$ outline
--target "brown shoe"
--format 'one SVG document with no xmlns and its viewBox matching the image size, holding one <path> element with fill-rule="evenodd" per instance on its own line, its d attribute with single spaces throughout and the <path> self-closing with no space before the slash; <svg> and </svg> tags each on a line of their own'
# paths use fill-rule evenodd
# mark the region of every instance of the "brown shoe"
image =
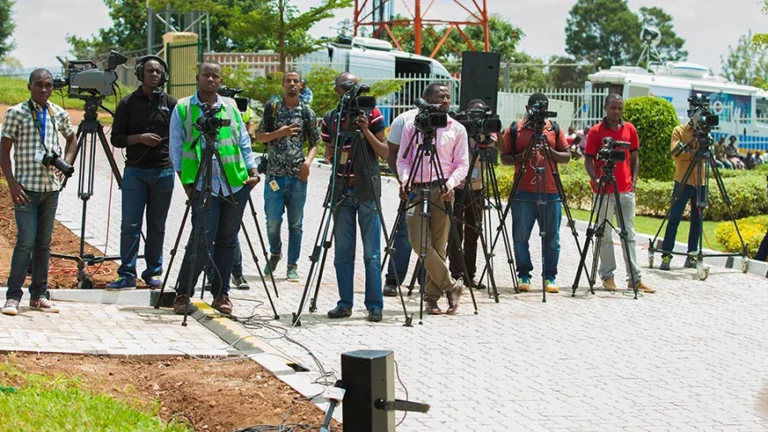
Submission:
<svg viewBox="0 0 768 432">
<path fill-rule="evenodd" d="M 191 314 L 197 310 L 197 308 L 190 300 L 188 310 L 187 308 L 187 304 L 189 297 L 185 295 L 176 295 L 174 300 L 173 307 L 174 313 L 180 315 L 184 315 L 187 309 L 187 314 Z"/>
<path fill-rule="evenodd" d="M 606 290 L 611 291 L 616 291 L 617 287 L 613 278 L 610 278 L 603 280 L 603 285 Z"/>
<path fill-rule="evenodd" d="M 641 281 L 637 281 L 635 285 L 639 292 L 640 291 L 646 293 L 654 293 L 657 291 L 656 290 L 646 285 Z M 632 290 L 632 283 L 628 284 L 628 289 Z"/>
<path fill-rule="evenodd" d="M 426 312 L 430 315 L 438 315 L 442 314 L 442 312 L 438 305 L 436 300 L 433 300 L 425 299 L 426 307 Z"/>
<path fill-rule="evenodd" d="M 56 307 L 46 297 L 42 297 L 38 299 L 31 299 L 29 303 L 29 307 L 33 310 L 50 313 L 59 313 L 60 309 Z"/>
<path fill-rule="evenodd" d="M 459 307 L 460 303 L 460 299 L 463 292 L 464 287 L 462 281 L 457 281 L 454 285 L 454 289 L 446 294 L 447 300 L 448 298 L 449 307 L 446 311 L 446 315 L 452 315 L 456 313 Z"/>
<path fill-rule="evenodd" d="M 220 295 L 219 297 L 215 298 L 211 306 L 218 311 L 224 314 L 230 315 L 232 313 L 233 305 L 231 301 L 227 295 Z"/>
</svg>

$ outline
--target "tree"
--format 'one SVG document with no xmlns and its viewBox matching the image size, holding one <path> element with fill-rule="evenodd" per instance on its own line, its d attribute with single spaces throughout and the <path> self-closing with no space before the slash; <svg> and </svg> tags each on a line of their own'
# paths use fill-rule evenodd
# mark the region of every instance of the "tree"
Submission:
<svg viewBox="0 0 768 432">
<path fill-rule="evenodd" d="M 686 60 L 688 55 L 687 51 L 683 49 L 685 41 L 676 34 L 673 28 L 672 17 L 662 9 L 657 7 L 640 7 L 639 14 L 640 23 L 644 26 L 655 26 L 661 31 L 661 39 L 659 44 L 656 48 L 663 60 L 675 61 Z"/>
<path fill-rule="evenodd" d="M 550 58 L 549 77 L 549 86 L 555 88 L 583 88 L 589 74 L 594 72 L 594 65 L 586 64 L 585 65 L 571 66 L 577 63 L 572 57 L 562 56 L 554 56 Z M 569 65 L 567 66 L 557 66 L 559 65 Z"/>
<path fill-rule="evenodd" d="M 737 45 L 734 47 L 729 45 L 728 49 L 729 53 L 725 60 L 721 55 L 721 61 L 722 75 L 729 80 L 744 85 L 756 86 L 761 84 L 764 77 L 768 76 L 768 52 L 754 43 L 752 35 L 750 31 L 747 35 L 740 36 Z"/>
<path fill-rule="evenodd" d="M 655 25 L 662 31 L 662 38 L 658 50 L 665 60 L 681 60 L 687 58 L 687 52 L 682 49 L 685 41 L 674 33 L 671 17 L 659 8 L 640 8 L 640 17 L 630 10 L 626 0 L 578 0 L 569 13 L 566 26 L 566 52 L 580 61 L 585 61 L 607 68 L 614 65 L 623 65 L 639 63 L 643 45 L 639 37 L 643 25 Z"/>
<path fill-rule="evenodd" d="M 548 87 L 548 81 L 547 76 L 544 71 L 544 62 L 540 59 L 532 57 L 526 53 L 522 52 L 515 52 L 507 63 L 502 65 L 503 72 L 501 78 L 504 87 L 508 87 L 511 89 L 542 89 Z"/>
<path fill-rule="evenodd" d="M 12 16 L 12 11 L 15 1 L 13 0 L 0 0 L 0 59 L 2 59 L 11 51 L 15 48 L 15 42 L 11 37 L 16 26 Z"/>
</svg>

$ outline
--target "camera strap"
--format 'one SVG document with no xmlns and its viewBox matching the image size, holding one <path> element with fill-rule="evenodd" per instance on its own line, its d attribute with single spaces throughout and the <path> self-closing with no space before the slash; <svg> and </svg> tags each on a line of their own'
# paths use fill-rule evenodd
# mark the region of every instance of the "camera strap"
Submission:
<svg viewBox="0 0 768 432">
<path fill-rule="evenodd" d="M 28 102 L 28 107 L 36 128 L 40 134 L 41 138 L 41 146 L 47 150 L 46 140 L 45 142 L 47 121 L 49 115 L 55 131 L 55 119 L 52 108 L 48 105 L 39 111 L 35 107 L 31 99 Z"/>
</svg>

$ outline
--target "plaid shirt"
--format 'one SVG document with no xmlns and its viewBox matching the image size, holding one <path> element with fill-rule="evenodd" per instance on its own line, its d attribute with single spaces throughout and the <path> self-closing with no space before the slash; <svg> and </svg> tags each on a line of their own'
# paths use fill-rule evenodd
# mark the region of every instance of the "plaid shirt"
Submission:
<svg viewBox="0 0 768 432">
<path fill-rule="evenodd" d="M 58 171 L 52 167 L 45 167 L 39 162 L 35 161 L 35 154 L 41 147 L 41 134 L 35 124 L 34 118 L 27 102 L 16 105 L 8 109 L 5 115 L 0 136 L 13 140 L 14 177 L 27 190 L 37 192 L 53 192 L 61 189 L 61 183 L 58 177 Z M 45 129 L 45 145 L 46 149 L 55 151 L 60 157 L 64 157 L 57 130 L 66 137 L 75 132 L 68 113 L 62 108 L 48 101 L 47 107 L 48 111 Z M 33 101 L 34 109 L 42 111 L 42 109 L 37 103 Z"/>
</svg>

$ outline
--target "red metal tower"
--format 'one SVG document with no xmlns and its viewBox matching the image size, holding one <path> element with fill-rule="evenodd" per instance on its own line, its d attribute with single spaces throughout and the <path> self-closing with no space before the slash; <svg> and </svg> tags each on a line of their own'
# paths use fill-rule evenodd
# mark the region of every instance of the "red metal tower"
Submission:
<svg viewBox="0 0 768 432">
<path fill-rule="evenodd" d="M 469 19 L 460 21 L 452 21 L 433 18 L 428 14 L 436 0 L 429 0 L 426 9 L 422 9 L 421 0 L 400 0 L 403 6 L 411 17 L 410 19 L 391 19 L 382 13 L 385 6 L 391 9 L 395 0 L 355 0 L 354 21 L 354 30 L 356 36 L 361 26 L 372 27 L 374 37 L 379 39 L 384 31 L 398 49 L 402 50 L 402 41 L 395 36 L 393 28 L 397 26 L 412 27 L 404 38 L 414 37 L 415 47 L 415 54 L 421 55 L 422 47 L 422 35 L 425 30 L 439 41 L 430 55 L 433 59 L 444 45 L 459 55 L 462 55 L 457 49 L 446 42 L 451 33 L 456 29 L 471 50 L 476 51 L 480 48 L 486 52 L 490 50 L 489 41 L 489 17 L 487 5 L 487 0 L 451 0 L 469 14 Z M 461 26 L 479 26 L 483 28 L 484 42 L 484 47 L 475 47 L 465 33 Z M 442 28 L 442 36 L 438 35 L 429 25 Z M 411 9 L 408 4 L 414 5 Z"/>
</svg>

